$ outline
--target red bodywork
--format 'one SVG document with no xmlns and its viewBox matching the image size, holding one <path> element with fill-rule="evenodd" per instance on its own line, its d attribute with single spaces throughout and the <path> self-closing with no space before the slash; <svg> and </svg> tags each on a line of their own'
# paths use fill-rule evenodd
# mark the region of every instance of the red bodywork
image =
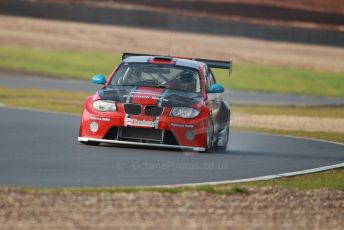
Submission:
<svg viewBox="0 0 344 230">
<path fill-rule="evenodd" d="M 197 117 L 190 119 L 175 117 L 171 117 L 170 115 L 171 108 L 165 107 L 163 112 L 159 119 L 158 125 L 157 129 L 171 131 L 176 139 L 179 145 L 183 146 L 198 147 L 205 147 L 206 143 L 208 124 L 210 109 L 205 105 L 206 93 L 201 93 L 205 96 L 204 101 L 194 105 L 192 107 L 201 111 Z M 94 96 L 87 97 L 85 101 L 80 128 L 80 137 L 86 137 L 90 138 L 103 139 L 105 135 L 111 127 L 123 127 L 125 126 L 124 122 L 126 115 L 123 107 L 123 103 L 117 103 L 117 112 L 102 112 L 95 110 L 92 106 L 92 102 L 100 98 L 97 92 Z M 156 105 L 158 101 L 154 98 L 140 98 L 138 92 L 137 97 L 134 97 L 132 103 L 137 104 L 141 104 L 142 106 L 151 105 Z M 159 94 L 164 90 L 159 88 L 144 87 L 140 87 L 139 93 L 140 91 L 145 96 L 145 91 L 154 94 Z M 147 116 L 142 113 L 141 115 L 131 116 L 131 118 L 146 121 L 153 121 L 152 116 Z M 89 127 L 92 121 L 98 122 L 99 128 L 97 132 L 92 132 Z M 186 139 L 187 132 L 192 130 L 195 135 L 193 140 Z M 205 80 L 201 70 L 200 72 L 202 81 Z M 142 126 L 134 126 L 137 128 L 149 128 Z M 204 92 L 204 84 L 202 84 L 202 92 Z M 180 126 L 184 124 L 184 128 Z M 107 84 L 110 83 L 108 79 Z"/>
<path fill-rule="evenodd" d="M 162 130 L 171 133 L 177 143 L 172 144 L 175 146 L 187 147 L 196 150 L 202 151 L 207 149 L 209 140 L 209 127 L 210 121 L 212 125 L 210 131 L 214 134 L 218 132 L 216 122 L 221 112 L 220 108 L 214 111 L 213 100 L 209 100 L 206 92 L 204 70 L 206 66 L 204 63 L 199 63 L 198 67 L 201 83 L 201 91 L 202 99 L 190 107 L 200 111 L 199 115 L 194 118 L 185 118 L 169 116 L 172 108 L 168 107 L 163 107 L 163 112 L 158 118 L 145 115 L 142 108 L 140 115 L 131 115 L 129 120 L 127 114 L 124 109 L 125 102 L 116 102 L 117 108 L 117 112 L 101 112 L 92 108 L 92 103 L 96 100 L 100 99 L 98 92 L 94 95 L 86 98 L 84 105 L 80 127 L 79 141 L 99 141 L 110 142 L 108 140 L 119 140 L 118 135 L 112 134 L 110 139 L 108 134 L 111 128 L 116 127 L 117 131 L 125 127 L 131 127 L 130 120 L 134 119 L 145 122 L 151 122 L 155 121 L 154 127 L 148 127 L 135 124 L 134 128 L 143 129 L 149 129 Z M 148 87 L 140 86 L 134 91 L 131 103 L 139 105 L 143 108 L 147 106 L 157 106 L 160 95 L 163 94 L 164 89 L 160 88 Z M 115 76 L 117 69 L 115 69 L 107 81 L 103 88 L 107 87 L 112 78 Z M 152 142 L 143 139 L 135 141 L 132 143 L 148 144 Z M 96 132 L 90 128 L 92 122 L 98 123 Z M 168 60 L 159 60 L 159 63 L 166 64 L 173 64 L 173 62 Z M 164 142 L 173 137 L 169 136 L 166 140 L 160 142 L 161 145 L 172 146 Z M 152 95 L 148 97 L 145 95 Z M 154 61 L 148 61 L 151 63 Z"/>
</svg>

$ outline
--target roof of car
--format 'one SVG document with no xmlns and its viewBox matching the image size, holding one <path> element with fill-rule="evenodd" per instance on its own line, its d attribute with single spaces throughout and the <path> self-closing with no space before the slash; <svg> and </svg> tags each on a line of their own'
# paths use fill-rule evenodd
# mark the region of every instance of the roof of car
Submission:
<svg viewBox="0 0 344 230">
<path fill-rule="evenodd" d="M 172 59 L 173 64 L 179 66 L 187 67 L 191 68 L 198 69 L 200 65 L 204 65 L 204 63 L 197 61 L 188 59 L 171 57 Z M 156 58 L 156 56 L 130 56 L 123 60 L 123 62 L 132 63 L 149 63 L 149 62 L 152 58 Z"/>
</svg>

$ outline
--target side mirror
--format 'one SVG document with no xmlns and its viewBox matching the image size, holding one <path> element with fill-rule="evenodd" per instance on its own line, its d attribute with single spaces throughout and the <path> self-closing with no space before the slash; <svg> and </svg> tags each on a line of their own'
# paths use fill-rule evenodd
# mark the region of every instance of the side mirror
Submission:
<svg viewBox="0 0 344 230">
<path fill-rule="evenodd" d="M 96 75 L 92 77 L 91 82 L 95 84 L 100 84 L 104 85 L 106 82 L 105 76 L 101 75 Z"/>
<path fill-rule="evenodd" d="M 224 87 L 222 85 L 218 84 L 212 84 L 209 89 L 208 92 L 209 93 L 223 93 L 224 91 Z"/>
</svg>

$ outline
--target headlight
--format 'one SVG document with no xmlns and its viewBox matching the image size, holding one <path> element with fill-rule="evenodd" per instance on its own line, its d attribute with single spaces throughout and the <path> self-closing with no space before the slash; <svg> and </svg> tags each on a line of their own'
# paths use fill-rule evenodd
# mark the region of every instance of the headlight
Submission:
<svg viewBox="0 0 344 230">
<path fill-rule="evenodd" d="M 115 102 L 110 100 L 97 100 L 92 103 L 93 108 L 99 111 L 105 112 L 109 111 L 116 112 L 117 110 L 117 108 Z"/>
<path fill-rule="evenodd" d="M 192 108 L 182 107 L 175 107 L 171 109 L 170 116 L 176 117 L 189 118 L 193 118 L 199 115 L 200 111 L 197 110 Z"/>
</svg>

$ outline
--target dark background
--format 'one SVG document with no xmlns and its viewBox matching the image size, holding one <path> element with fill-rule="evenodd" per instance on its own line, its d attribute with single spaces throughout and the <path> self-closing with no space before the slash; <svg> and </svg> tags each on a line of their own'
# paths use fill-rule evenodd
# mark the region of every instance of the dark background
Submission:
<svg viewBox="0 0 344 230">
<path fill-rule="evenodd" d="M 344 23 L 344 16 L 341 7 L 336 7 L 335 2 L 321 4 L 320 0 L 316 0 L 314 5 L 307 5 L 307 0 L 300 1 L 286 0 L 291 5 L 273 3 L 278 1 L 268 1 L 248 0 L 241 3 L 230 1 L 195 1 L 155 0 L 107 1 L 67 0 L 34 1 L 20 0 L 0 0 L 0 14 L 14 15 L 53 19 L 107 24 L 136 27 L 202 33 L 237 36 L 269 40 L 316 44 L 336 46 L 344 46 L 344 33 L 342 28 Z"/>
</svg>

